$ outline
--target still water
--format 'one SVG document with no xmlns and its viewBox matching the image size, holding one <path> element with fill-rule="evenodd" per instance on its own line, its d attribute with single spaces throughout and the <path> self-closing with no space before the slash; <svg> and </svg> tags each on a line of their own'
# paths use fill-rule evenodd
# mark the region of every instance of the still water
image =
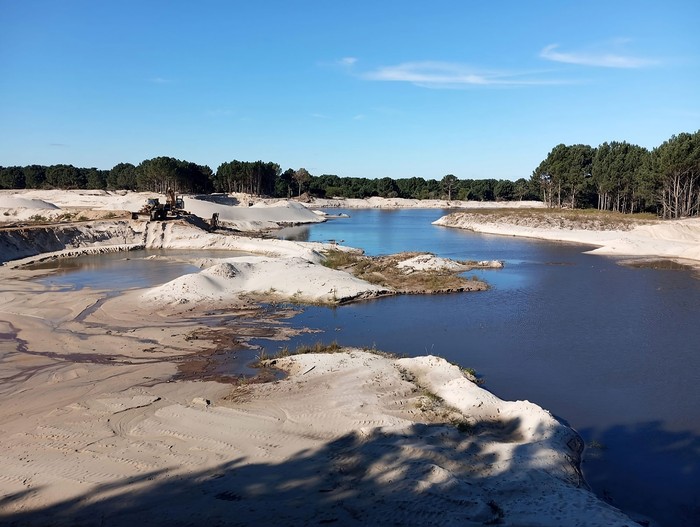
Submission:
<svg viewBox="0 0 700 527">
<path fill-rule="evenodd" d="M 183 275 L 196 272 L 201 269 L 192 263 L 198 259 L 209 258 L 222 258 L 250 254 L 238 251 L 217 251 L 163 250 L 150 249 L 86 255 L 73 258 L 63 258 L 30 265 L 25 268 L 37 270 L 45 269 L 50 273 L 37 281 L 46 285 L 72 289 L 86 288 L 123 291 L 128 289 L 150 287 L 162 284 Z"/>
<path fill-rule="evenodd" d="M 505 399 L 528 399 L 550 410 L 580 433 L 588 446 L 582 468 L 594 491 L 618 507 L 647 515 L 665 526 L 700 525 L 700 280 L 692 271 L 634 268 L 621 264 L 620 259 L 584 254 L 590 247 L 480 234 L 430 225 L 447 210 L 351 210 L 348 217 L 317 225 L 285 229 L 280 237 L 314 241 L 335 240 L 375 255 L 404 251 L 428 251 L 450 258 L 477 260 L 503 259 L 505 269 L 474 272 L 493 286 L 487 292 L 451 295 L 394 297 L 336 308 L 308 308 L 295 319 L 295 324 L 324 330 L 323 335 L 303 335 L 288 345 L 292 348 L 299 344 L 336 340 L 341 344 L 375 348 L 411 356 L 431 353 L 476 370 L 486 381 L 485 387 Z"/>
</svg>

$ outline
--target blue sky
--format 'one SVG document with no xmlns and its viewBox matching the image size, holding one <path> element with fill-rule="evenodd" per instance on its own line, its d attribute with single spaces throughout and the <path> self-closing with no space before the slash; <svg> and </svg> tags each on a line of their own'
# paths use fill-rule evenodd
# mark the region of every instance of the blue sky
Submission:
<svg viewBox="0 0 700 527">
<path fill-rule="evenodd" d="M 107 169 L 120 162 L 137 163 L 160 154 L 216 167 L 232 159 L 275 161 L 284 169 L 306 167 L 313 175 L 336 174 L 341 176 L 439 179 L 450 172 L 460 178 L 527 178 L 556 143 L 597 145 L 605 141 L 622 140 L 652 148 L 677 133 L 700 130 L 700 4 L 697 0 L 631 1 L 363 1 L 190 1 L 0 0 L 0 166 L 62 163 Z"/>
</svg>

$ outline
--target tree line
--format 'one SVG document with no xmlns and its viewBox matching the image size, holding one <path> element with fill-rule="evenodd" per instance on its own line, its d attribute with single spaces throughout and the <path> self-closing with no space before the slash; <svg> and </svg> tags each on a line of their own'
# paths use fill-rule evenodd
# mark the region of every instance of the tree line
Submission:
<svg viewBox="0 0 700 527">
<path fill-rule="evenodd" d="M 134 165 L 130 163 L 119 163 L 110 170 L 77 167 L 63 164 L 48 166 L 39 165 L 0 167 L 0 189 L 83 189 L 128 190 L 163 193 L 170 189 L 177 193 L 241 192 L 264 196 L 288 198 L 305 194 L 322 198 L 367 198 L 375 196 L 390 198 L 479 200 L 480 201 L 538 199 L 538 193 L 527 179 L 522 178 L 517 181 L 489 179 L 465 180 L 449 174 L 438 180 L 415 177 L 396 180 L 388 177 L 376 179 L 349 177 L 325 174 L 316 177 L 303 168 L 282 170 L 278 163 L 259 161 L 250 162 L 235 160 L 222 163 L 214 173 L 210 167 L 169 157 L 156 157 Z"/>
<path fill-rule="evenodd" d="M 495 201 L 540 200 L 550 207 L 573 208 L 594 208 L 625 213 L 653 212 L 667 219 L 700 215 L 700 132 L 678 134 L 651 150 L 625 142 L 607 142 L 596 147 L 580 144 L 555 146 L 528 179 L 522 178 L 515 181 L 499 179 L 460 179 L 450 173 L 438 180 L 416 177 L 397 179 L 386 177 L 375 179 L 341 176 L 329 174 L 314 176 L 304 168 L 282 170 L 279 164 L 273 162 L 232 160 L 221 164 L 215 172 L 208 166 L 169 157 L 156 157 L 137 164 L 119 163 L 109 171 L 62 164 L 49 166 L 39 165 L 0 167 L 0 189 L 43 188 L 129 190 L 163 193 L 170 189 L 177 193 L 243 192 L 257 195 L 286 198 L 304 194 L 324 198 L 366 198 L 375 196 L 391 198 Z"/>
<path fill-rule="evenodd" d="M 700 131 L 693 133 L 682 133 L 674 136 L 652 150 L 625 142 L 606 142 L 595 148 L 588 145 L 556 145 L 533 172 L 530 180 L 533 188 L 539 189 L 539 198 L 550 207 L 587 208 L 616 211 L 624 213 L 653 212 L 664 218 L 680 218 L 700 215 Z"/>
</svg>

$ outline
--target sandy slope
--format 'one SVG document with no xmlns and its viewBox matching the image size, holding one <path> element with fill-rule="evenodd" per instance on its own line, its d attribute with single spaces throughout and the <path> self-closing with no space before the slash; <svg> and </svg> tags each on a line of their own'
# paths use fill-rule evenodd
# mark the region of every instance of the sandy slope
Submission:
<svg viewBox="0 0 700 527">
<path fill-rule="evenodd" d="M 148 198 L 158 198 L 162 203 L 166 203 L 166 196 L 155 193 L 117 191 L 85 190 L 68 191 L 58 190 L 0 190 L 0 222 L 21 222 L 37 216 L 51 220 L 73 213 L 78 217 L 85 215 L 87 210 L 103 211 L 102 217 L 117 211 L 139 211 Z M 206 220 L 210 219 L 214 213 L 218 213 L 221 224 L 230 228 L 248 232 L 278 228 L 280 224 L 314 223 L 324 221 L 324 217 L 296 202 L 276 200 L 255 201 L 251 207 L 247 196 L 241 195 L 237 197 L 215 196 L 184 196 L 184 202 L 186 210 Z"/>
<path fill-rule="evenodd" d="M 465 229 L 483 233 L 527 237 L 556 241 L 564 241 L 592 245 L 598 247 L 590 252 L 601 254 L 673 258 L 693 260 L 700 260 L 700 219 L 696 218 L 689 219 L 659 222 L 637 226 L 630 230 L 591 230 L 518 225 L 504 221 L 490 221 L 465 214 L 455 213 L 443 217 L 434 222 L 435 225 Z"/>
<path fill-rule="evenodd" d="M 286 381 L 237 387 L 213 382 L 172 381 L 179 361 L 213 351 L 216 337 L 228 346 L 259 313 L 241 297 L 241 292 L 275 293 L 312 300 L 369 292 L 374 288 L 344 273 L 319 266 L 321 245 L 209 233 L 182 222 L 135 222 L 128 220 L 84 224 L 46 232 L 45 240 L 28 240 L 40 231 L 13 230 L 0 245 L 4 260 L 20 256 L 34 242 L 34 251 L 105 250 L 128 247 L 233 249 L 256 253 L 251 256 L 202 261 L 203 271 L 147 291 L 131 291 L 113 298 L 94 290 L 71 291 L 48 288 L 30 280 L 39 273 L 8 264 L 0 269 L 0 524 L 22 526 L 216 525 L 221 524 L 268 525 L 342 524 L 371 525 L 545 525 L 630 526 L 633 522 L 585 490 L 576 467 L 581 440 L 547 412 L 529 402 L 504 402 L 468 381 L 458 368 L 434 357 L 395 360 L 356 350 L 332 355 L 309 355 L 279 359 L 275 363 L 292 374 Z M 47 203 L 62 209 L 98 203 L 107 210 L 132 209 L 131 196 L 96 192 L 30 193 L 3 199 L 6 211 L 23 209 L 30 216 Z M 229 216 L 242 224 L 264 221 L 246 213 L 259 208 L 276 215 L 274 223 L 308 217 L 298 206 L 245 204 Z M 205 327 L 203 320 L 210 302 L 221 299 L 227 309 L 217 327 Z M 414 267 L 434 264 L 420 259 L 406 264 Z"/>
<path fill-rule="evenodd" d="M 571 461 L 577 458 L 579 445 L 576 435 L 532 403 L 502 401 L 468 381 L 456 367 L 434 357 L 394 360 L 356 350 L 332 355 L 309 355 L 280 359 L 275 363 L 293 374 L 287 381 L 233 389 L 214 383 L 169 383 L 125 388 L 128 372 L 115 373 L 128 367 L 91 366 L 47 378 L 37 376 L 25 384 L 38 391 L 33 396 L 49 399 L 62 384 L 74 386 L 76 397 L 47 403 L 40 420 L 34 415 L 3 422 L 2 461 L 0 519 L 12 525 L 127 525 L 144 521 L 150 525 L 209 525 L 227 521 L 245 525 L 295 525 L 329 523 L 365 525 L 478 525 L 497 520 L 503 525 L 629 526 L 631 521 L 580 486 L 580 476 Z M 464 420 L 463 432 L 449 422 L 453 419 Z M 76 389 L 87 382 L 93 385 L 92 390 Z"/>
<path fill-rule="evenodd" d="M 236 257 L 222 260 L 194 276 L 187 275 L 150 290 L 141 296 L 142 300 L 156 305 L 213 302 L 222 302 L 242 294 L 265 297 L 267 301 L 280 299 L 311 303 L 337 303 L 361 297 L 365 298 L 390 293 L 389 289 L 370 284 L 344 272 L 323 267 L 301 258 Z"/>
<path fill-rule="evenodd" d="M 428 199 L 424 200 L 400 198 L 392 198 L 372 197 L 364 199 L 340 198 L 332 198 L 328 199 L 314 198 L 304 205 L 308 207 L 325 208 L 337 208 L 358 209 L 377 208 L 390 209 L 394 208 L 467 209 L 498 208 L 539 208 L 544 206 L 540 201 L 505 201 L 493 202 Z"/>
</svg>

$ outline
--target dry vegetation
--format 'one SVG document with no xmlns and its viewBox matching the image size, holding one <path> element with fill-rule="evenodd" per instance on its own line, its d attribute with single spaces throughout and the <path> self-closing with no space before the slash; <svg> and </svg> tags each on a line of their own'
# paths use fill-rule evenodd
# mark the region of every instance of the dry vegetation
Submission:
<svg viewBox="0 0 700 527">
<path fill-rule="evenodd" d="M 651 214 L 628 214 L 592 209 L 571 209 L 537 208 L 535 209 L 477 209 L 466 212 L 458 212 L 453 215 L 458 218 L 471 219 L 476 222 L 496 222 L 531 227 L 544 228 L 594 230 L 600 231 L 613 230 L 628 231 L 641 224 L 650 224 L 658 222 L 658 218 Z"/>
<path fill-rule="evenodd" d="M 325 265 L 331 268 L 343 270 L 350 273 L 359 278 L 371 283 L 394 289 L 397 293 L 406 294 L 433 294 L 455 292 L 487 290 L 488 284 L 475 278 L 466 278 L 460 275 L 463 271 L 480 266 L 475 262 L 459 262 L 465 266 L 461 271 L 445 270 L 424 270 L 418 271 L 399 268 L 399 263 L 424 253 L 402 253 L 384 256 L 372 257 L 353 252 L 337 250 L 326 251 Z"/>
</svg>

